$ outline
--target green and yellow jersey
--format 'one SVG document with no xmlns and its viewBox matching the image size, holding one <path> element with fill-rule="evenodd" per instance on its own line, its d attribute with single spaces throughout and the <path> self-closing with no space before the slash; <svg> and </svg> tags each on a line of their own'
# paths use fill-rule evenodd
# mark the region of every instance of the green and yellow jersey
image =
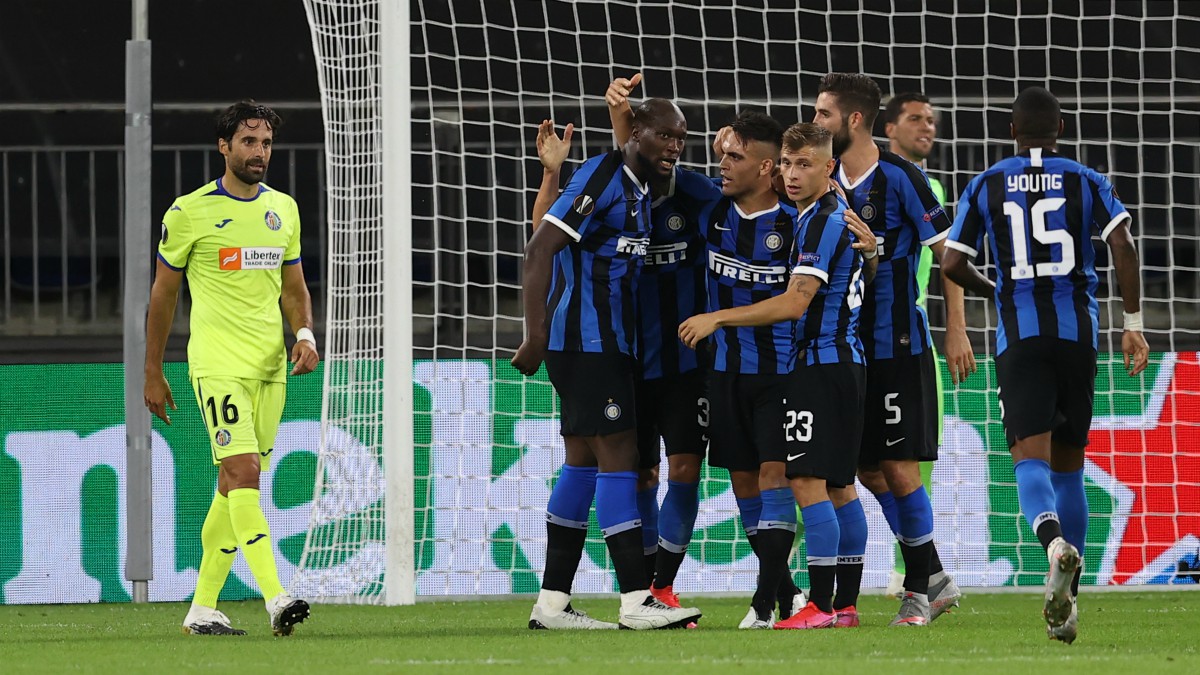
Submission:
<svg viewBox="0 0 1200 675">
<path fill-rule="evenodd" d="M 919 294 L 917 302 L 920 306 L 925 307 L 928 287 L 931 275 L 933 251 L 928 247 L 922 247 L 919 259 L 917 274 L 917 279 Z M 940 204 L 944 206 L 946 202 L 944 186 L 935 178 L 929 177 L 931 189 Z"/>
<path fill-rule="evenodd" d="M 283 265 L 300 263 L 300 220 L 294 199 L 261 183 L 254 199 L 242 199 L 229 194 L 218 179 L 193 192 L 177 198 L 164 216 L 158 257 L 174 270 L 185 271 L 192 299 L 188 356 L 190 378 L 218 376 L 276 382 L 286 382 L 287 368 L 280 303 Z"/>
</svg>

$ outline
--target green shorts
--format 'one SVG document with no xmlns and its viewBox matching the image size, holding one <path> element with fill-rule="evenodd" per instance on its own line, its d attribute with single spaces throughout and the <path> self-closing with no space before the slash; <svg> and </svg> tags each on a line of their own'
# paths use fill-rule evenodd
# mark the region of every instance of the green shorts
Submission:
<svg viewBox="0 0 1200 675">
<path fill-rule="evenodd" d="M 286 397 L 286 383 L 225 377 L 198 377 L 191 381 L 209 437 L 214 465 L 219 465 L 222 459 L 236 455 L 255 453 L 260 456 L 262 469 L 269 467 L 269 458 L 278 430 Z"/>
</svg>

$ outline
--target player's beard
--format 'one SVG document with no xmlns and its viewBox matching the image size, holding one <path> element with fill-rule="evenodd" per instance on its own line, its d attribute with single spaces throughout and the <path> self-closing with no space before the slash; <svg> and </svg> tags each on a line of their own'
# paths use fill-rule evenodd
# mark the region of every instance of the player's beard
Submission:
<svg viewBox="0 0 1200 675">
<path fill-rule="evenodd" d="M 844 117 L 840 128 L 837 132 L 833 134 L 832 141 L 832 149 L 834 157 L 839 157 L 847 150 L 851 143 L 851 137 L 848 123 L 848 119 Z"/>
<path fill-rule="evenodd" d="M 231 166 L 231 170 L 240 181 L 248 185 L 255 185 L 265 179 L 266 171 L 268 167 L 268 163 L 264 161 L 262 164 L 262 171 L 261 175 L 254 173 L 247 161 L 239 166 Z"/>
</svg>

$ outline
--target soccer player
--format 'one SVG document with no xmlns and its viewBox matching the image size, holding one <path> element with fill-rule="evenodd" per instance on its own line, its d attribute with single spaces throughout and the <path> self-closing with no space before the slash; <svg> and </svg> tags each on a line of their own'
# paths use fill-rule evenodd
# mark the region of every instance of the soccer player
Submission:
<svg viewBox="0 0 1200 675">
<path fill-rule="evenodd" d="M 918 91 L 894 95 L 884 107 L 885 134 L 888 138 L 890 151 L 912 162 L 924 170 L 936 138 L 937 117 L 928 97 Z M 916 275 L 918 293 L 917 304 L 925 308 L 932 267 L 932 250 L 928 247 L 921 247 Z M 903 579 L 905 571 L 902 554 L 898 543 L 895 567 L 890 577 L 887 594 L 903 597 Z M 862 470 L 859 477 L 861 482 L 875 493 L 889 492 L 881 471 Z M 941 371 L 937 369 L 936 375 L 938 414 L 938 446 L 941 444 L 944 415 L 944 383 Z M 945 188 L 937 178 L 927 174 L 931 190 L 939 203 L 945 206 Z M 928 493 L 931 489 L 932 462 L 920 462 L 922 483 Z M 888 511 L 890 525 L 897 524 L 895 507 Z M 931 341 L 930 348 L 936 364 L 938 357 L 935 345 Z M 893 533 L 899 537 L 898 529 L 893 528 Z M 941 614 L 931 607 L 932 614 Z"/>
<path fill-rule="evenodd" d="M 301 266 L 299 214 L 293 198 L 263 183 L 271 157 L 273 139 L 282 122 L 274 110 L 251 101 L 242 101 L 227 108 L 216 121 L 217 145 L 227 164 L 223 177 L 175 200 L 164 216 L 156 272 L 148 312 L 144 400 L 150 411 L 169 424 L 167 406 L 176 407 L 161 366 L 182 279 L 186 272 L 192 300 L 188 354 L 189 376 L 210 438 L 213 461 L 218 467 L 217 490 L 201 531 L 203 553 L 193 602 L 183 624 L 183 633 L 202 635 L 243 635 L 215 605 L 239 547 L 262 593 L 274 635 L 288 635 L 310 614 L 307 602 L 291 597 L 280 584 L 268 525 L 260 505 L 259 476 L 268 464 L 284 405 L 288 363 L 281 322 L 285 316 L 297 340 L 291 352 L 291 376 L 312 372 L 320 360 L 314 338 L 311 302 Z"/>
<path fill-rule="evenodd" d="M 633 629 L 667 628 L 689 624 L 700 617 L 699 610 L 668 607 L 651 596 L 644 568 L 641 523 L 636 502 L 638 456 L 634 389 L 637 284 L 649 241 L 650 205 L 648 181 L 655 175 L 669 176 L 679 155 L 687 123 L 672 103 L 658 99 L 645 103 L 623 148 L 587 160 L 579 169 L 546 214 L 526 246 L 522 280 L 526 338 L 511 363 L 521 374 L 533 375 L 545 359 L 549 376 L 560 398 L 566 461 L 547 506 L 547 557 L 542 589 L 530 616 L 530 628 L 615 628 L 576 613 L 570 605 L 571 585 L 583 547 L 592 497 L 621 590 L 620 626 Z M 554 269 L 562 282 L 562 293 L 555 298 L 550 294 Z M 554 300 L 552 315 L 547 318 L 547 303 Z"/>
<path fill-rule="evenodd" d="M 940 258 L 950 222 L 922 171 L 906 159 L 878 147 L 870 134 L 882 95 L 874 80 L 862 74 L 830 73 L 821 79 L 814 122 L 833 133 L 833 151 L 838 160 L 837 176 L 854 210 L 871 226 L 879 243 L 878 275 L 863 299 L 861 336 L 868 364 L 865 417 L 859 468 L 881 471 L 885 485 L 869 485 L 899 536 L 906 567 L 902 605 L 891 625 L 923 626 L 957 601 L 960 594 L 934 553 L 932 507 L 921 480 L 919 462 L 937 459 L 936 371 L 925 311 L 917 302 L 916 268 L 919 246 L 931 246 Z M 976 368 L 964 327 L 962 289 L 952 283 L 945 283 L 948 324 L 945 350 L 953 382 L 957 383 Z"/>
<path fill-rule="evenodd" d="M 780 586 L 793 585 L 785 567 L 796 532 L 796 508 L 791 493 L 785 489 L 760 489 L 759 475 L 763 462 L 780 461 L 787 453 L 780 430 L 785 420 L 786 387 L 794 359 L 794 321 L 782 320 L 774 326 L 724 328 L 714 334 L 714 360 L 708 384 L 710 465 L 728 470 L 746 534 L 759 560 L 759 579 L 750 610 L 738 626 L 745 629 L 770 628 L 776 617 L 776 602 L 790 615 L 796 600 L 779 598 Z M 744 111 L 733 121 L 720 149 L 720 183 L 700 174 L 679 170 L 675 172 L 676 192 L 695 205 L 702 236 L 706 240 L 708 312 L 745 305 L 785 292 L 787 263 L 795 235 L 795 208 L 780 201 L 771 181 L 777 167 L 783 128 L 778 121 L 760 112 Z M 770 562 L 783 556 L 784 565 L 779 568 Z M 698 342 L 683 340 L 694 349 Z"/>
<path fill-rule="evenodd" d="M 706 371 L 702 356 L 681 344 L 676 334 L 681 320 L 706 310 L 705 242 L 693 214 L 675 194 L 674 174 L 667 178 L 655 177 L 651 183 L 651 239 L 638 289 L 639 369 L 636 388 L 640 472 L 638 498 L 652 594 L 667 606 L 679 607 L 679 600 L 672 587 L 691 540 L 698 511 L 700 471 L 706 453 L 709 404 L 705 391 Z M 627 98 L 642 80 L 640 72 L 629 78 L 614 78 L 605 95 L 618 145 L 630 136 L 634 115 Z M 669 471 L 667 492 L 660 509 L 657 499 L 661 445 L 665 445 Z"/>
<path fill-rule="evenodd" d="M 639 458 L 638 504 L 652 594 L 667 606 L 680 607 L 672 586 L 691 539 L 697 513 L 700 468 L 708 441 L 704 435 L 708 404 L 704 394 L 703 372 L 693 351 L 683 347 L 675 334 L 680 318 L 704 311 L 703 241 L 694 222 L 689 219 L 671 193 L 674 181 L 655 178 L 651 180 L 652 213 L 651 241 L 638 286 L 639 366 L 635 381 Z M 569 152 L 574 126 L 568 125 L 559 139 L 550 120 L 544 120 L 538 129 L 537 150 L 545 171 L 533 210 L 534 222 L 540 221 L 557 197 L 560 169 Z M 630 80 L 618 77 L 608 91 L 619 146 L 631 134 L 633 112 L 619 88 L 629 86 Z M 660 438 L 666 441 L 670 474 L 668 491 L 660 514 L 657 497 Z M 616 96 L 622 96 L 619 104 L 611 105 Z M 675 358 L 663 359 L 669 352 Z"/>
<path fill-rule="evenodd" d="M 864 352 L 856 332 L 864 285 L 863 256 L 875 257 L 875 237 L 866 229 L 861 241 L 851 234 L 843 215 L 847 204 L 830 189 L 828 178 L 834 166 L 831 133 L 813 124 L 795 124 L 787 130 L 782 139 L 781 172 L 787 194 L 802 211 L 798 215 L 799 232 L 789 254 L 791 274 L 786 291 L 751 303 L 693 317 L 680 326 L 680 337 L 692 347 L 712 333 L 737 327 L 778 326 L 800 321 L 794 340 L 798 340 L 798 361 L 780 401 L 785 411 L 782 427 L 761 429 L 784 441 L 785 453 L 764 458 L 759 476 L 764 498 L 764 522 L 770 495 L 784 490 L 802 508 L 811 584 L 809 604 L 789 618 L 773 624 L 775 629 L 810 629 L 857 625 L 857 616 L 835 613 L 834 584 L 844 551 L 840 538 L 850 536 L 864 549 L 868 532 L 858 504 L 858 520 L 848 528 L 837 510 L 854 509 L 858 499 L 853 486 L 861 431 L 861 414 L 865 384 Z M 788 551 L 775 551 L 780 543 L 767 538 L 774 530 L 759 529 L 762 576 L 785 574 Z M 837 590 L 857 594 L 857 581 L 837 579 L 855 585 Z M 861 553 L 856 560 L 861 577 Z"/>
<path fill-rule="evenodd" d="M 1023 89 L 1013 103 L 1011 130 L 1019 154 L 998 162 L 971 181 L 964 190 L 943 261 L 945 273 L 972 292 L 994 295 L 999 317 L 996 335 L 996 369 L 1002 418 L 1011 452 L 1022 512 L 1047 553 L 1050 567 L 1046 582 L 1043 613 L 1049 637 L 1071 644 L 1079 632 L 1076 601 L 1088 516 L 1083 474 L 1084 454 L 1092 417 L 1098 334 L 1097 274 L 1091 236 L 1097 233 L 1110 247 L 1124 306 L 1122 350 L 1131 377 L 1146 369 L 1149 349 L 1141 329 L 1139 261 L 1129 229 L 1131 218 L 1107 177 L 1057 153 L 1057 141 L 1064 129 L 1058 98 L 1042 87 Z M 968 262 L 980 252 L 985 234 L 996 261 L 995 285 Z"/>
</svg>

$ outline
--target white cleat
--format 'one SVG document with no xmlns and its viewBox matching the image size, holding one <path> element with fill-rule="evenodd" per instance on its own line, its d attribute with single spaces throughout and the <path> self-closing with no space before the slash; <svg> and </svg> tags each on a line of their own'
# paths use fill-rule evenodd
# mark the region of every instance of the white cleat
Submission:
<svg viewBox="0 0 1200 675">
<path fill-rule="evenodd" d="M 616 630 L 619 626 L 615 623 L 605 622 L 592 618 L 582 611 L 576 611 L 569 603 L 563 611 L 555 612 L 536 603 L 531 612 L 528 627 L 534 630 Z"/>
<path fill-rule="evenodd" d="M 1073 599 L 1071 605 L 1071 610 L 1067 619 L 1061 626 L 1055 627 L 1047 625 L 1047 632 L 1048 638 L 1070 644 L 1077 638 L 1078 632 L 1078 613 L 1076 601 Z"/>
<path fill-rule="evenodd" d="M 907 592 L 901 602 L 900 610 L 894 619 L 890 622 L 888 626 L 909 626 L 918 627 L 927 626 L 930 622 L 930 607 L 927 595 Z"/>
<path fill-rule="evenodd" d="M 288 636 L 292 634 L 296 625 L 304 621 L 310 615 L 310 608 L 306 601 L 294 598 L 284 591 L 266 602 L 266 609 L 270 617 L 273 634 L 277 636 Z"/>
<path fill-rule="evenodd" d="M 772 611 L 768 620 L 760 619 L 755 609 L 751 607 L 747 614 L 739 624 L 737 629 L 744 630 L 768 630 L 773 629 L 776 619 L 775 611 Z M 804 594 L 800 594 L 796 597 L 802 597 Z"/>
<path fill-rule="evenodd" d="M 1050 566 L 1045 585 L 1045 600 L 1043 615 L 1049 627 L 1054 628 L 1063 626 L 1070 616 L 1074 606 L 1074 599 L 1071 588 L 1076 571 L 1080 564 L 1080 555 L 1078 549 L 1060 537 L 1052 541 L 1047 551 Z"/>
<path fill-rule="evenodd" d="M 627 607 L 625 602 L 622 603 L 619 620 L 620 629 L 637 630 L 646 630 L 684 628 L 690 623 L 694 623 L 703 615 L 699 609 L 691 608 L 672 608 L 647 593 L 645 599 L 639 604 Z"/>
<path fill-rule="evenodd" d="M 233 628 L 227 616 L 214 608 L 192 605 L 182 625 L 182 633 L 193 635 L 246 635 L 246 631 Z"/>
<path fill-rule="evenodd" d="M 930 604 L 930 622 L 934 621 L 943 614 L 948 612 L 953 607 L 958 607 L 962 594 L 950 575 L 942 571 L 941 576 L 937 582 L 931 581 L 928 591 L 928 596 Z"/>
</svg>

